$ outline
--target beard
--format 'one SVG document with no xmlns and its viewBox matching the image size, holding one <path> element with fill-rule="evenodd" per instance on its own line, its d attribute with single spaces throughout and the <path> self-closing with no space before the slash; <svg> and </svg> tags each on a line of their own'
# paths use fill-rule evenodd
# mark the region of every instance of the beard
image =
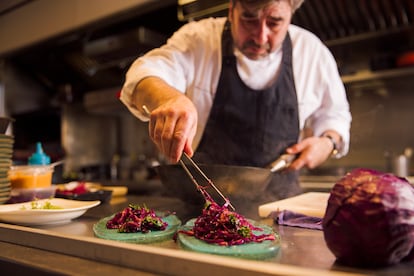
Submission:
<svg viewBox="0 0 414 276">
<path fill-rule="evenodd" d="M 271 53 L 271 48 L 269 43 L 266 43 L 262 45 L 256 43 L 252 40 L 248 40 L 250 41 L 247 41 L 241 46 L 239 50 L 248 58 L 253 60 L 257 60 L 263 58 L 267 56 Z"/>
</svg>

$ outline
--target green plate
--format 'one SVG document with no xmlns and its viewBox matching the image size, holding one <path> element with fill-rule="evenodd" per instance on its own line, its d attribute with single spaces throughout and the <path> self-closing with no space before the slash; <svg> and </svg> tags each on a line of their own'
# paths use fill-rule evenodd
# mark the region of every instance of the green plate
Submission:
<svg viewBox="0 0 414 276">
<path fill-rule="evenodd" d="M 113 218 L 115 214 L 113 215 L 102 219 L 95 224 L 94 223 L 93 230 L 96 236 L 103 239 L 113 240 L 131 243 L 138 243 L 143 244 L 161 242 L 167 240 L 172 239 L 181 223 L 178 217 L 174 215 L 163 217 L 163 221 L 168 223 L 167 229 L 160 231 L 153 231 L 146 233 L 119 233 L 117 229 L 107 229 L 106 226 L 107 221 Z M 159 215 L 159 213 L 156 214 Z"/>
<path fill-rule="evenodd" d="M 262 229 L 262 231 L 253 231 L 255 235 L 274 233 L 276 239 L 272 241 L 265 241 L 258 243 L 253 242 L 248 244 L 228 246 L 223 246 L 208 243 L 189 235 L 182 233 L 178 233 L 177 239 L 180 245 L 185 249 L 198 252 L 236 257 L 247 259 L 251 259 L 260 260 L 274 257 L 278 252 L 280 248 L 280 236 L 274 232 L 272 228 L 267 225 L 262 225 L 254 221 L 249 221 L 254 225 Z M 180 227 L 181 230 L 191 230 L 196 219 L 190 219 L 184 226 Z"/>
</svg>

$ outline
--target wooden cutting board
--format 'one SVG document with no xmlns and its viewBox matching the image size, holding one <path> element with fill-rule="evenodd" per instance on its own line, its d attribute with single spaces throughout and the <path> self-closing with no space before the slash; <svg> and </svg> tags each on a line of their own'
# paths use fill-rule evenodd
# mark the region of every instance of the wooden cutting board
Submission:
<svg viewBox="0 0 414 276">
<path fill-rule="evenodd" d="M 271 212 L 276 211 L 288 210 L 306 215 L 318 217 L 322 218 L 324 216 L 327 205 L 327 203 L 330 193 L 316 192 L 307 192 L 309 193 L 304 193 L 297 196 L 273 202 L 258 206 L 259 217 L 267 217 Z"/>
</svg>

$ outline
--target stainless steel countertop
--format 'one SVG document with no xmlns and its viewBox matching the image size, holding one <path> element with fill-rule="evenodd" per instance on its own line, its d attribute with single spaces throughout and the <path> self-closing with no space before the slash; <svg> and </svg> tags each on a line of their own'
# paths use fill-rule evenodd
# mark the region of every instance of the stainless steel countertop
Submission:
<svg viewBox="0 0 414 276">
<path fill-rule="evenodd" d="M 101 240 L 95 237 L 91 227 L 100 219 L 123 209 L 130 203 L 145 203 L 153 209 L 175 211 L 177 215 L 183 222 L 198 215 L 200 211 L 199 207 L 186 204 L 179 199 L 166 197 L 156 193 L 151 195 L 137 194 L 113 198 L 110 203 L 102 204 L 89 210 L 82 216 L 67 224 L 32 227 L 19 227 L 0 223 L 0 262 L 2 269 L 27 271 L 84 275 L 107 274 L 121 273 L 125 274 L 146 275 L 159 274 L 160 270 L 149 271 L 148 266 L 142 269 L 135 267 L 128 267 L 118 260 L 107 257 L 104 262 L 101 258 L 85 257 L 80 254 L 65 254 L 54 249 L 59 247 L 42 242 L 42 238 L 50 236 L 52 243 L 58 235 L 57 243 L 62 242 L 62 246 L 70 246 L 71 243 L 76 244 L 77 238 L 83 239 L 81 245 L 85 247 L 74 249 L 70 252 L 83 251 L 88 251 L 88 246 L 105 249 L 101 246 L 110 246 L 119 249 L 118 254 L 123 254 L 123 248 L 131 250 L 131 247 L 119 242 L 112 242 L 100 244 Z M 281 249 L 276 257 L 269 260 L 252 262 L 252 265 L 257 266 L 269 267 L 269 271 L 265 273 L 254 273 L 258 275 L 286 275 L 286 269 L 292 269 L 289 275 L 311 275 L 316 272 L 320 275 L 340 275 L 344 272 L 351 275 L 379 275 L 414 275 L 414 264 L 405 264 L 378 270 L 362 270 L 342 266 L 335 263 L 335 258 L 324 243 L 323 231 L 281 226 L 275 225 L 271 219 L 259 219 L 257 207 L 246 202 L 242 208 L 238 203 L 238 212 L 245 216 L 273 226 L 281 237 Z M 183 251 L 173 240 L 157 244 L 140 246 L 138 250 L 169 249 L 168 254 L 179 254 Z M 193 263 L 187 258 L 175 271 L 162 271 L 162 274 L 190 275 L 192 270 L 187 267 Z M 20 238 L 13 238 L 9 233 L 14 233 Z M 157 262 L 157 258 L 153 258 L 154 266 Z M 35 232 L 26 236 L 25 232 Z M 271 265 L 281 265 L 280 269 Z M 67 245 L 64 239 L 71 240 Z M 209 274 L 200 271 L 199 275 Z M 100 256 L 96 251 L 93 255 Z M 198 252 L 193 258 L 199 256 Z M 242 261 L 249 264 L 250 261 Z M 250 272 L 246 270 L 246 276 Z M 239 273 L 245 271 L 240 269 Z"/>
</svg>

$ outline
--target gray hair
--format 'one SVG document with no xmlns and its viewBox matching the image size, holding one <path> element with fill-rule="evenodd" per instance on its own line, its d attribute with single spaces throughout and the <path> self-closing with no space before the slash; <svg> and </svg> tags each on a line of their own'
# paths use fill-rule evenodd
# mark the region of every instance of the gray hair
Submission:
<svg viewBox="0 0 414 276">
<path fill-rule="evenodd" d="M 252 4 L 265 5 L 275 1 L 276 2 L 283 1 L 281 0 L 229 0 L 232 1 L 235 5 L 235 3 L 240 2 L 243 4 Z M 302 5 L 305 0 L 285 0 L 289 2 L 292 8 L 293 13 L 294 12 Z"/>
</svg>

